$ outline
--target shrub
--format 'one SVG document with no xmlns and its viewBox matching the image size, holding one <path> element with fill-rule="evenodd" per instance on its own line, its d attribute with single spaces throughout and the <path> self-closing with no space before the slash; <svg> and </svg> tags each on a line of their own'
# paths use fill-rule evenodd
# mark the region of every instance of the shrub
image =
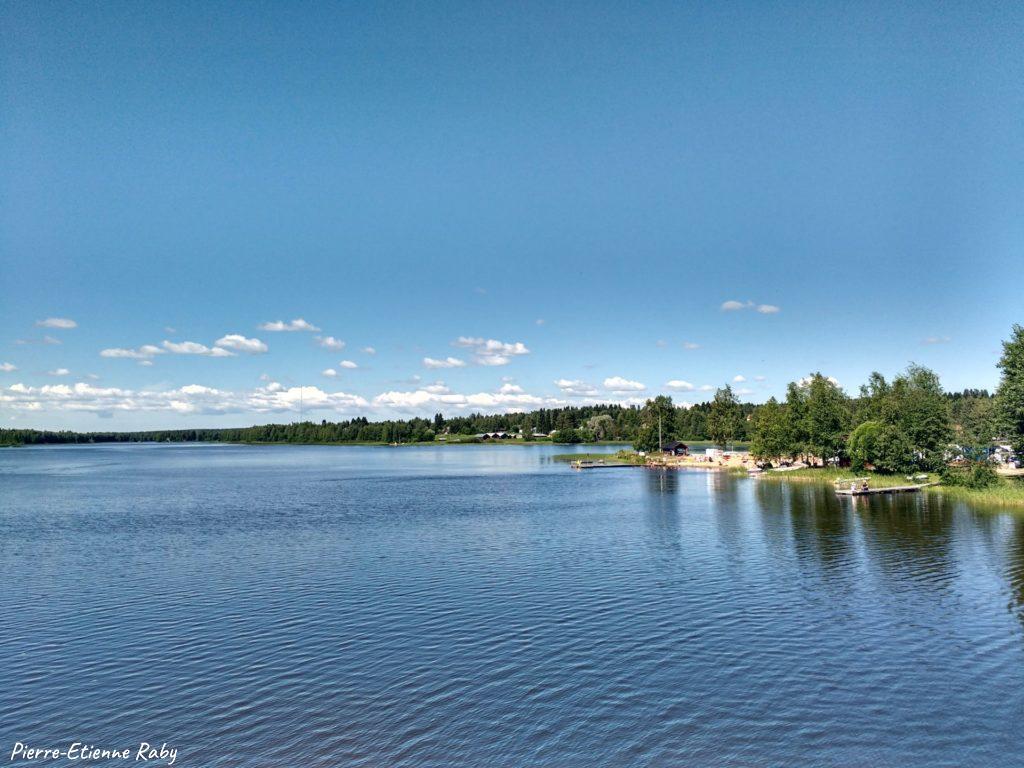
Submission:
<svg viewBox="0 0 1024 768">
<path fill-rule="evenodd" d="M 974 489 L 987 489 L 999 483 L 999 477 L 991 463 L 984 461 L 977 461 L 961 466 L 956 467 L 946 466 L 941 472 L 942 483 L 946 485 L 964 487 Z"/>
</svg>

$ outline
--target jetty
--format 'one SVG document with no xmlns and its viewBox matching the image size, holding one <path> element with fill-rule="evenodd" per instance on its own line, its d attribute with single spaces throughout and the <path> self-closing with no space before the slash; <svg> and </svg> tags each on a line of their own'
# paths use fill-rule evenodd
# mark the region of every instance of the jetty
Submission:
<svg viewBox="0 0 1024 768">
<path fill-rule="evenodd" d="M 639 466 L 636 464 L 616 461 L 612 462 L 606 462 L 602 460 L 577 460 L 570 463 L 571 468 L 578 470 L 634 467 Z"/>
<path fill-rule="evenodd" d="M 870 478 L 854 478 L 852 479 L 834 481 L 835 491 L 837 495 L 854 496 L 917 492 L 935 483 L 920 483 L 882 487 L 870 487 Z"/>
</svg>

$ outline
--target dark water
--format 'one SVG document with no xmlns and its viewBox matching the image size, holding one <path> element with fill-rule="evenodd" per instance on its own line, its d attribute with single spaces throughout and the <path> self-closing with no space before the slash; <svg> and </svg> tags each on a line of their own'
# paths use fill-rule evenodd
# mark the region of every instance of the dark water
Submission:
<svg viewBox="0 0 1024 768">
<path fill-rule="evenodd" d="M 96 446 L 0 450 L 0 758 L 6 763 L 14 740 L 45 748 L 80 740 L 111 748 L 163 741 L 179 748 L 179 766 L 1006 766 L 1024 764 L 1024 516 L 976 511 L 929 496 L 838 500 L 826 489 L 751 481 L 698 472 L 667 474 L 635 469 L 575 472 L 550 461 L 546 447 L 378 448 L 172 446 Z"/>
</svg>

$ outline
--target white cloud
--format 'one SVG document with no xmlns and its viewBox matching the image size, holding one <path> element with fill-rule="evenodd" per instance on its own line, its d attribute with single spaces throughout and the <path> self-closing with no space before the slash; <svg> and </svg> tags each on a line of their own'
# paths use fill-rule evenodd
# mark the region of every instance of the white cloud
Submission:
<svg viewBox="0 0 1024 768">
<path fill-rule="evenodd" d="M 615 376 L 604 379 L 603 385 L 606 390 L 617 393 L 631 392 L 646 391 L 646 385 L 637 381 L 629 380 L 619 376 Z"/>
<path fill-rule="evenodd" d="M 342 349 L 346 346 L 346 342 L 331 336 L 316 336 L 315 339 L 317 344 L 321 347 L 335 351 L 338 351 Z"/>
<path fill-rule="evenodd" d="M 597 388 L 593 385 L 581 380 L 571 380 L 562 378 L 555 381 L 555 385 L 566 395 L 575 397 L 592 396 L 596 396 L 598 392 Z"/>
<path fill-rule="evenodd" d="M 247 338 L 239 334 L 227 334 L 213 343 L 215 347 L 253 354 L 261 354 L 268 352 L 268 346 L 263 342 L 256 338 Z"/>
<path fill-rule="evenodd" d="M 9 362 L 3 362 L 0 366 L 0 372 L 12 372 L 18 370 L 17 366 Z"/>
<path fill-rule="evenodd" d="M 447 394 L 452 391 L 445 385 L 443 381 L 438 381 L 433 384 L 422 387 L 420 388 L 431 394 Z"/>
<path fill-rule="evenodd" d="M 714 391 L 715 387 L 709 384 L 704 384 L 699 387 L 699 391 L 706 392 Z"/>
<path fill-rule="evenodd" d="M 292 332 L 305 331 L 316 332 L 321 330 L 320 328 L 307 322 L 301 318 L 297 318 L 287 323 L 282 320 L 266 322 L 257 327 L 262 330 L 273 332 Z"/>
<path fill-rule="evenodd" d="M 367 346 L 362 349 L 362 352 L 369 355 L 374 355 L 376 354 L 376 350 L 375 348 L 371 346 Z"/>
<path fill-rule="evenodd" d="M 803 387 L 809 386 L 812 380 L 812 376 L 806 376 L 798 380 L 797 385 Z M 826 380 L 830 382 L 837 387 L 841 386 L 839 381 L 834 377 L 827 375 Z"/>
<path fill-rule="evenodd" d="M 40 327 L 58 329 L 73 329 L 77 327 L 77 322 L 71 319 L 65 318 L 52 317 L 36 321 L 35 326 Z"/>
<path fill-rule="evenodd" d="M 391 391 L 382 393 L 376 396 L 373 401 L 374 406 L 406 412 L 422 412 L 440 408 L 473 409 L 515 411 L 544 406 L 556 406 L 564 403 L 553 398 L 545 398 L 523 393 L 486 393 L 463 394 L 453 393 L 444 386 L 434 386 L 411 391 Z"/>
<path fill-rule="evenodd" d="M 684 380 L 671 380 L 665 383 L 666 388 L 681 391 L 693 391 L 696 387 L 691 383 Z"/>
<path fill-rule="evenodd" d="M 738 311 L 755 308 L 758 313 L 765 314 L 775 314 L 781 311 L 780 307 L 770 304 L 756 304 L 752 301 L 729 300 L 722 303 L 720 307 L 721 311 Z"/>
<path fill-rule="evenodd" d="M 754 381 L 762 382 L 766 381 L 766 377 L 762 375 L 758 375 L 754 376 Z"/>
<path fill-rule="evenodd" d="M 137 364 L 144 367 L 150 367 L 154 365 L 154 361 L 148 359 L 137 360 Z"/>
<path fill-rule="evenodd" d="M 746 381 L 746 377 L 740 374 L 736 374 L 738 375 L 734 376 L 732 381 L 735 383 L 742 383 Z"/>
<path fill-rule="evenodd" d="M 721 304 L 720 309 L 723 311 L 739 311 L 753 306 L 753 303 L 749 301 L 745 302 L 741 302 L 736 300 L 727 300 Z"/>
<path fill-rule="evenodd" d="M 115 388 L 100 388 L 84 382 L 72 384 L 50 385 L 39 387 L 28 387 L 20 383 L 0 390 L 0 405 L 17 410 L 63 410 L 101 413 L 151 411 L 190 414 L 256 413 L 261 414 L 297 411 L 301 400 L 306 411 L 324 410 L 350 412 L 367 408 L 370 403 L 360 396 L 341 392 L 326 392 L 316 387 L 286 388 L 277 383 L 251 390 L 232 392 L 196 384 L 168 390 L 134 390 Z"/>
<path fill-rule="evenodd" d="M 948 343 L 952 340 L 949 336 L 930 336 L 921 341 L 925 345 L 932 345 Z"/>
<path fill-rule="evenodd" d="M 109 348 L 101 350 L 100 356 L 107 358 L 120 358 L 140 360 L 152 358 L 156 355 L 164 353 L 164 350 L 154 345 L 143 345 L 135 349 L 127 348 Z"/>
<path fill-rule="evenodd" d="M 53 370 L 47 371 L 47 374 L 51 376 L 58 376 L 56 377 L 66 376 L 70 374 L 70 370 L 62 367 Z"/>
<path fill-rule="evenodd" d="M 164 331 L 169 334 L 173 334 L 177 333 L 177 330 L 173 327 L 169 326 L 165 326 Z"/>
<path fill-rule="evenodd" d="M 436 359 L 428 357 L 423 357 L 423 365 L 428 368 L 433 369 L 447 368 L 466 367 L 466 362 L 460 359 L 453 357 L 448 357 L 444 359 Z"/>
<path fill-rule="evenodd" d="M 537 318 L 535 322 L 536 325 L 541 326 L 545 325 L 546 321 L 544 318 Z"/>
<path fill-rule="evenodd" d="M 38 339 L 31 338 L 27 339 L 19 339 L 15 340 L 15 345 L 29 345 L 33 344 L 56 345 L 62 345 L 62 341 L 52 336 L 46 335 Z"/>
<path fill-rule="evenodd" d="M 699 349 L 701 345 L 697 343 L 690 341 L 685 341 L 682 345 L 684 349 L 690 350 L 694 350 Z"/>
<path fill-rule="evenodd" d="M 506 382 L 500 387 L 499 392 L 501 394 L 523 394 L 524 392 L 523 388 L 516 384 Z"/>
<path fill-rule="evenodd" d="M 234 353 L 218 346 L 211 348 L 195 342 L 190 341 L 186 341 L 178 343 L 164 340 L 162 344 L 163 348 L 168 351 L 175 354 L 201 355 L 215 357 L 225 357 L 234 356 Z"/>
<path fill-rule="evenodd" d="M 329 378 L 337 377 L 338 373 L 335 369 L 329 368 L 322 371 L 322 375 Z"/>
<path fill-rule="evenodd" d="M 741 396 L 747 396 L 755 394 L 753 389 L 747 388 L 740 388 L 735 391 L 734 395 Z"/>
<path fill-rule="evenodd" d="M 472 350 L 475 362 L 480 365 L 491 366 L 499 366 L 508 364 L 512 357 L 529 354 L 530 350 L 521 342 L 508 343 L 493 339 L 486 339 L 475 337 L 459 337 L 452 345 Z"/>
<path fill-rule="evenodd" d="M 349 360 L 341 360 L 338 365 L 343 368 L 348 369 L 354 369 L 358 368 L 358 364 L 353 361 Z"/>
</svg>

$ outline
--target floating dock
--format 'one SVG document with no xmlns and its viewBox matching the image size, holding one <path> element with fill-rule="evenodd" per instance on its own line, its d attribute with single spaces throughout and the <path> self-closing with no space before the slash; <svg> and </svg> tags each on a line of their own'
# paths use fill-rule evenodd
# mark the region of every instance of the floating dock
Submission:
<svg viewBox="0 0 1024 768">
<path fill-rule="evenodd" d="M 869 487 L 865 489 L 859 485 L 855 487 L 851 488 L 848 482 L 845 487 L 836 484 L 835 491 L 838 495 L 855 496 L 917 492 L 926 487 L 933 484 L 930 483 L 873 488 Z"/>
<path fill-rule="evenodd" d="M 642 466 L 634 464 L 621 462 L 610 462 L 582 460 L 578 460 L 570 463 L 571 468 L 579 470 L 593 469 L 620 468 Z"/>
</svg>

